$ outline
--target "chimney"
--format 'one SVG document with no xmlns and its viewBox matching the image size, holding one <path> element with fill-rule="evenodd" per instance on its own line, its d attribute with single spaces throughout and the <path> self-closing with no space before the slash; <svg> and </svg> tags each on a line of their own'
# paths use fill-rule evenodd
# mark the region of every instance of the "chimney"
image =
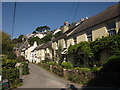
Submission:
<svg viewBox="0 0 120 90">
<path fill-rule="evenodd" d="M 68 25 L 68 22 L 66 21 L 65 20 L 64 25 Z"/>
<path fill-rule="evenodd" d="M 87 19 L 88 19 L 88 17 L 84 18 Z"/>
<path fill-rule="evenodd" d="M 84 21 L 83 17 L 80 21 L 82 21 L 80 22 Z"/>
<path fill-rule="evenodd" d="M 69 25 L 67 21 L 65 21 L 64 24 L 63 29 L 63 33 L 67 31 L 69 29 L 68 25 Z"/>
</svg>

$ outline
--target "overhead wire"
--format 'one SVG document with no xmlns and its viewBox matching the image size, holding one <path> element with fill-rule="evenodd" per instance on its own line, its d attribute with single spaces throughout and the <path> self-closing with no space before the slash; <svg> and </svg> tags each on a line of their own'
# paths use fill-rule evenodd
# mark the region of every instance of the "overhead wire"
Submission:
<svg viewBox="0 0 120 90">
<path fill-rule="evenodd" d="M 13 21 L 12 34 L 12 39 L 14 35 L 14 33 L 15 22 L 16 10 L 16 3 L 15 1 L 14 8 L 14 12 Z"/>
<path fill-rule="evenodd" d="M 79 6 L 79 2 L 78 1 L 75 13 L 73 19 L 73 23 L 75 19 L 76 18 L 77 12 Z"/>
<path fill-rule="evenodd" d="M 73 0 L 73 3 L 69 12 L 67 17 L 67 21 L 69 21 L 71 15 L 70 15 L 73 9 L 75 2 L 75 0 Z"/>
</svg>

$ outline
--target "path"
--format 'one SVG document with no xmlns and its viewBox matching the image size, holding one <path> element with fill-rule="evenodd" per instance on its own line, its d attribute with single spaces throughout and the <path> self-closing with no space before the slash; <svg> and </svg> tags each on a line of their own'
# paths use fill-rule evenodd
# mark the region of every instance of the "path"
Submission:
<svg viewBox="0 0 120 90">
<path fill-rule="evenodd" d="M 71 82 L 59 76 L 55 75 L 55 74 L 48 71 L 42 68 L 37 65 L 29 63 L 31 64 L 29 64 L 30 70 L 30 74 L 25 77 L 23 81 L 23 86 L 19 87 L 20 88 L 66 88 L 66 85 L 71 83 Z M 78 88 L 82 87 L 78 84 L 73 84 Z"/>
</svg>

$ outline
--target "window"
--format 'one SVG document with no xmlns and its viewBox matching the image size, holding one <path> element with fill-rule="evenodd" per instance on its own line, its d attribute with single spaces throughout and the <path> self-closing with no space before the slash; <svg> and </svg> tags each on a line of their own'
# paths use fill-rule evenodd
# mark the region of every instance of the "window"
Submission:
<svg viewBox="0 0 120 90">
<path fill-rule="evenodd" d="M 12 49 L 15 51 L 16 51 L 16 49 Z"/>
<path fill-rule="evenodd" d="M 56 50 L 58 50 L 58 41 L 56 41 Z"/>
<path fill-rule="evenodd" d="M 109 30 L 109 32 L 108 30 L 109 36 L 116 34 L 116 30 L 114 29 L 113 30 Z"/>
<path fill-rule="evenodd" d="M 67 48 L 67 42 L 65 38 L 64 40 L 64 47 L 62 48 Z"/>
<path fill-rule="evenodd" d="M 77 38 L 75 37 L 73 39 L 74 41 L 74 45 L 77 44 Z"/>
<path fill-rule="evenodd" d="M 65 40 L 65 45 L 67 48 L 67 40 Z"/>
<path fill-rule="evenodd" d="M 86 34 L 87 35 L 87 39 L 88 41 L 92 41 L 92 30 L 88 30 Z"/>
<path fill-rule="evenodd" d="M 111 21 L 110 23 L 109 21 L 106 25 L 106 26 L 109 36 L 116 34 L 116 32 L 115 27 L 116 29 L 115 21 Z"/>
<path fill-rule="evenodd" d="M 108 22 L 107 24 L 107 28 L 108 30 L 114 28 L 116 28 L 115 22 L 113 20 L 112 22 Z"/>
</svg>

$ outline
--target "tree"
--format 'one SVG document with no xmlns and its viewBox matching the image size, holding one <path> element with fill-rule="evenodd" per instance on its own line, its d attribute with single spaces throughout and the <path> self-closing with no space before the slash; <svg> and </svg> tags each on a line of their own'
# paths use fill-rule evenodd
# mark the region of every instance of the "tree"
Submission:
<svg viewBox="0 0 120 90">
<path fill-rule="evenodd" d="M 2 46 L 2 54 L 3 54 L 7 55 L 9 59 L 15 59 L 16 57 L 15 53 L 13 51 L 14 44 L 11 42 L 10 35 L 6 34 L 8 33 L 2 32 L 2 44 L 0 43 Z"/>
<path fill-rule="evenodd" d="M 10 45 L 11 42 L 10 35 L 6 34 L 8 33 L 2 32 L 2 45 L 1 43 L 2 47 L 2 53 L 5 54 L 8 52 L 11 52 L 13 47 L 11 43 Z"/>
<path fill-rule="evenodd" d="M 14 38 L 13 40 L 12 38 L 12 43 L 15 44 L 19 43 L 18 42 L 18 38 Z"/>
<path fill-rule="evenodd" d="M 50 30 L 51 29 L 47 26 L 40 26 L 42 27 L 38 27 L 37 26 L 36 31 L 42 32 L 46 30 Z"/>
<path fill-rule="evenodd" d="M 24 35 L 20 35 L 18 38 L 18 42 L 22 42 L 22 39 Z"/>
<path fill-rule="evenodd" d="M 24 35 L 21 35 L 17 38 L 12 39 L 11 43 L 14 44 L 16 44 L 22 42 L 22 39 Z"/>
<path fill-rule="evenodd" d="M 36 40 L 37 43 L 38 44 L 42 43 L 40 38 L 38 37 L 32 37 L 34 38 L 29 38 L 28 41 L 30 45 L 33 45 Z"/>
<path fill-rule="evenodd" d="M 60 31 L 58 32 L 53 36 L 56 38 L 63 34 L 63 31 Z"/>
<path fill-rule="evenodd" d="M 37 31 L 33 31 L 32 34 L 35 34 L 36 32 Z"/>
<path fill-rule="evenodd" d="M 52 37 L 52 33 L 49 33 L 40 40 L 42 40 L 42 44 L 43 43 L 50 41 L 51 41 Z"/>
</svg>

